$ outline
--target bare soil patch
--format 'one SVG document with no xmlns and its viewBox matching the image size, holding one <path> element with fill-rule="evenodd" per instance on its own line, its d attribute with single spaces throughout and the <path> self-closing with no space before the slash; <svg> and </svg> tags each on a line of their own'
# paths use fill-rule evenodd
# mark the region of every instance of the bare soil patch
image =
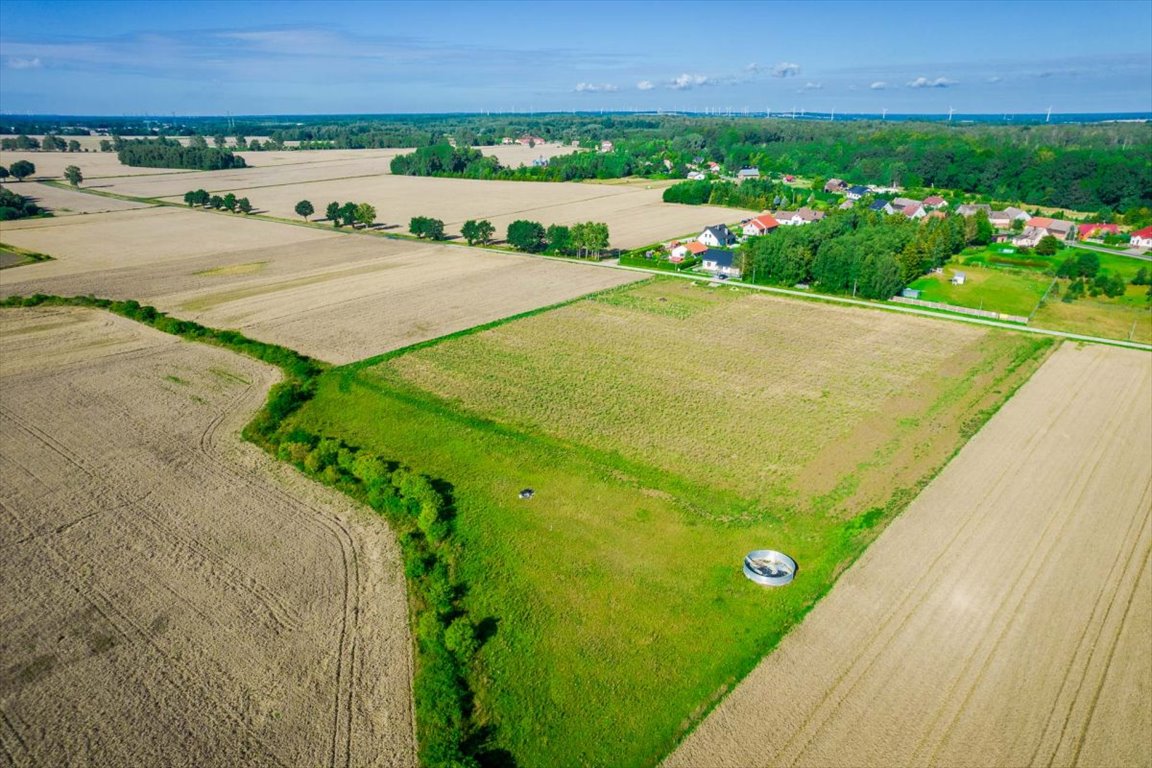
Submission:
<svg viewBox="0 0 1152 768">
<path fill-rule="evenodd" d="M 55 308 L 0 311 L 0 477 L 0 573 L 6 587 L 0 602 L 0 746 L 14 765 L 187 766 L 282 765 L 411 765 L 416 763 L 410 697 L 411 654 L 399 551 L 382 521 L 346 499 L 275 463 L 235 435 L 279 375 L 269 367 L 216 348 L 181 341 L 102 312 Z"/>
<path fill-rule="evenodd" d="M 666 761 L 666 766 L 843 765 L 1074 765 L 1147 766 L 1152 760 L 1152 652 L 1148 645 L 1152 608 L 1152 360 L 1145 352 L 1064 345 L 969 443 L 901 517 L 889 527 L 814 610 Z"/>
</svg>

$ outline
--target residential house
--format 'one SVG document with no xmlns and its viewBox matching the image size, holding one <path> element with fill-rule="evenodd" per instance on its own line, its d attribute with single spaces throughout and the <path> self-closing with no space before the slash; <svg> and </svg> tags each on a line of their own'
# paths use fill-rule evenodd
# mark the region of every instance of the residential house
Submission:
<svg viewBox="0 0 1152 768">
<path fill-rule="evenodd" d="M 974 216 L 978 211 L 983 210 L 985 213 L 990 215 L 992 210 L 990 206 L 986 204 L 962 204 L 957 209 L 957 213 L 965 217 Z"/>
<path fill-rule="evenodd" d="M 690 256 L 699 256 L 703 253 L 708 250 L 708 247 L 699 241 L 691 241 L 687 243 L 682 243 L 676 242 L 671 249 L 669 260 L 674 263 L 679 263 Z"/>
<path fill-rule="evenodd" d="M 503 145 L 510 145 L 515 144 L 515 140 L 510 137 L 506 136 L 502 138 L 501 143 Z"/>
<path fill-rule="evenodd" d="M 1021 221 L 1026 221 L 1032 216 L 1024 210 L 1010 206 L 1005 208 L 1003 212 L 1009 216 L 1014 221 L 1018 220 Z"/>
<path fill-rule="evenodd" d="M 999 211 L 993 210 L 988 215 L 989 223 L 995 228 L 999 230 L 1005 230 L 1010 228 L 1012 224 L 1012 217 L 1005 211 Z"/>
<path fill-rule="evenodd" d="M 725 224 L 718 224 L 704 229 L 704 230 L 697 239 L 701 243 L 712 248 L 722 247 L 731 245 L 736 242 L 736 237 Z"/>
<path fill-rule="evenodd" d="M 933 195 L 925 198 L 922 203 L 925 208 L 934 209 L 947 207 L 948 205 L 947 201 L 943 198 L 939 196 Z"/>
<path fill-rule="evenodd" d="M 1078 235 L 1078 239 L 1082 240 L 1090 238 L 1098 238 L 1106 235 L 1119 233 L 1119 227 L 1115 224 L 1097 224 L 1082 224 L 1077 227 Z"/>
<path fill-rule="evenodd" d="M 953 275 L 949 282 L 953 285 L 961 285 L 965 284 L 966 280 L 966 273 L 961 271 L 956 271 Z"/>
<path fill-rule="evenodd" d="M 603 140 L 600 145 L 599 151 L 603 153 L 608 153 L 614 151 L 614 146 L 613 142 L 608 140 Z"/>
<path fill-rule="evenodd" d="M 854 185 L 856 186 L 849 187 L 846 192 L 848 199 L 855 201 L 869 194 L 871 190 L 867 186 L 859 185 Z"/>
<path fill-rule="evenodd" d="M 906 217 L 913 220 L 922 219 L 928 214 L 921 204 L 911 204 L 903 207 L 900 211 Z"/>
<path fill-rule="evenodd" d="M 1132 233 L 1129 241 L 1131 246 L 1142 249 L 1152 249 L 1152 226 L 1149 226 Z"/>
<path fill-rule="evenodd" d="M 833 178 L 828 180 L 824 186 L 824 191 L 827 193 L 839 193 L 844 191 L 848 186 L 846 182 L 837 178 Z"/>
<path fill-rule="evenodd" d="M 787 174 L 783 177 L 785 182 L 790 183 L 794 182 L 796 180 L 795 176 L 790 174 Z"/>
<path fill-rule="evenodd" d="M 742 232 L 746 236 L 757 236 L 767 234 L 779 226 L 779 223 L 770 213 L 766 213 L 751 219 L 744 223 Z"/>
<path fill-rule="evenodd" d="M 887 215 L 891 215 L 895 213 L 895 210 L 889 201 L 881 199 L 874 200 L 867 209 L 874 212 L 882 212 Z"/>
<path fill-rule="evenodd" d="M 812 223 L 820 220 L 826 217 L 824 213 L 805 207 L 795 211 L 774 211 L 771 214 L 781 226 L 798 226 Z"/>
<path fill-rule="evenodd" d="M 721 167 L 719 163 L 714 161 L 709 161 L 707 164 L 709 172 L 718 174 L 721 170 Z"/>
<path fill-rule="evenodd" d="M 696 180 L 698 181 L 705 180 L 707 177 L 705 173 L 701 171 L 692 171 L 687 174 L 686 178 L 689 180 Z"/>
<path fill-rule="evenodd" d="M 919 207 L 922 203 L 916 200 L 900 197 L 896 197 L 890 201 L 893 209 L 898 212 L 903 212 L 905 208 L 912 207 Z"/>
<path fill-rule="evenodd" d="M 549 164 L 549 160 L 543 156 L 540 156 L 532 161 L 532 167 L 547 167 Z"/>
<path fill-rule="evenodd" d="M 741 271 L 735 264 L 735 255 L 733 251 L 714 249 L 708 249 L 701 256 L 703 269 L 715 275 L 724 275 L 730 277 L 740 277 Z"/>
<path fill-rule="evenodd" d="M 742 182 L 749 179 L 760 179 L 760 174 L 759 169 L 746 167 L 740 169 L 737 174 L 737 179 Z"/>
<path fill-rule="evenodd" d="M 516 143 L 523 146 L 533 146 L 545 144 L 546 140 L 540 137 L 526 134 L 516 140 Z"/>
<path fill-rule="evenodd" d="M 1045 236 L 1052 236 L 1062 241 L 1068 240 L 1074 225 L 1070 222 L 1037 216 L 1029 219 L 1026 223 L 1023 232 L 1018 236 L 1012 239 L 1013 244 L 1022 247 L 1035 247 Z"/>
<path fill-rule="evenodd" d="M 848 210 L 853 209 L 854 205 L 853 201 L 849 200 L 844 200 L 837 206 L 838 210 Z"/>
</svg>

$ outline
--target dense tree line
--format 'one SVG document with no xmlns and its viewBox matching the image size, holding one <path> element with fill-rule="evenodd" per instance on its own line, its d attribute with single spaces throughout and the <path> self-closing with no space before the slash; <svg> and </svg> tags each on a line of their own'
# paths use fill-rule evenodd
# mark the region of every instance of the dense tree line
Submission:
<svg viewBox="0 0 1152 768">
<path fill-rule="evenodd" d="M 960 217 L 932 219 L 919 223 L 900 216 L 884 216 L 866 212 L 847 211 L 833 213 L 821 221 L 798 227 L 783 227 L 766 237 L 749 238 L 739 249 L 744 279 L 759 283 L 787 285 L 810 284 L 827 293 L 850 293 L 868 299 L 889 299 L 913 280 L 933 268 L 938 267 L 967 245 L 975 243 L 980 235 Z"/>
<path fill-rule="evenodd" d="M 738 183 L 729 181 L 715 181 L 706 179 L 682 181 L 665 189 L 663 195 L 663 202 L 697 205 L 705 204 L 750 209 L 763 209 L 780 207 L 792 199 L 796 193 L 791 187 L 764 179 L 749 179 Z"/>
<path fill-rule="evenodd" d="M 217 170 L 246 167 L 244 159 L 226 150 L 213 147 L 184 146 L 171 138 L 120 140 L 117 144 L 117 152 L 119 161 L 128 166 L 172 168 L 203 170 Z"/>
<path fill-rule="evenodd" d="M 531 253 L 548 253 L 553 255 L 576 256 L 583 258 L 597 258 L 605 251 L 609 249 L 609 230 L 606 223 L 598 222 L 586 222 L 574 224 L 570 227 L 562 225 L 552 225 L 546 228 L 539 222 L 527 220 L 516 220 L 507 227 L 506 242 L 515 249 Z"/>
<path fill-rule="evenodd" d="M 235 194 L 230 192 L 222 196 L 218 195 L 212 195 L 203 188 L 185 193 L 183 200 L 190 207 L 197 206 L 236 213 L 250 214 L 254 209 L 247 197 L 237 198 Z"/>
</svg>

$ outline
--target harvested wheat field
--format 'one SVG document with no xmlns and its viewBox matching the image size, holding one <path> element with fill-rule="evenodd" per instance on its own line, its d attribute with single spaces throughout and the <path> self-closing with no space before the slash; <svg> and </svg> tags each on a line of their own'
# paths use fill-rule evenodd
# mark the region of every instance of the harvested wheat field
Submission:
<svg viewBox="0 0 1152 768">
<path fill-rule="evenodd" d="M 92 310 L 44 308 L 0 311 L 0 537 L 3 596 L 0 600 L 0 751 L 10 764 L 119 766 L 410 765 L 416 763 L 410 697 L 411 658 L 405 592 L 398 548 L 382 521 L 342 496 L 314 484 L 238 440 L 237 430 L 262 402 L 276 370 L 220 349 L 182 341 L 114 316 Z"/>
<path fill-rule="evenodd" d="M 149 203 L 137 202 L 89 194 L 79 190 L 67 189 L 36 182 L 20 182 L 22 183 L 3 185 L 14 192 L 30 198 L 40 206 L 49 209 L 56 217 L 79 214 L 87 214 L 138 209 L 149 207 Z M 5 223 L 6 230 L 10 223 Z"/>
<path fill-rule="evenodd" d="M 513 254 L 380 238 L 176 208 L 158 208 L 89 216 L 19 222 L 3 234 L 6 243 L 57 257 L 31 271 L 7 270 L 0 277 L 0 295 L 43 293 L 133 299 L 211 326 L 238 329 L 257 339 L 278 343 L 331 362 L 344 363 L 640 279 L 644 276 L 583 263 L 541 259 Z"/>
<path fill-rule="evenodd" d="M 1152 464 L 1152 356 L 1104 347 L 1079 348 L 1066 344 L 1038 371 L 838 582 L 834 589 L 665 762 L 666 766 L 1021 765 L 1148 766 L 1152 761 Z"/>
<path fill-rule="evenodd" d="M 159 175 L 182 175 L 190 172 L 176 169 L 147 168 L 122 165 L 114 152 L 83 152 L 79 153 L 26 151 L 1 151 L 0 156 L 0 165 L 8 166 L 19 160 L 27 160 L 35 165 L 37 171 L 27 180 L 54 178 L 62 178 L 66 166 L 74 165 L 80 168 L 85 179 L 89 180 L 132 175 L 152 176 Z M 17 182 L 14 187 L 18 190 L 22 182 Z"/>
<path fill-rule="evenodd" d="M 448 234 L 457 234 L 467 219 L 488 219 L 495 225 L 498 238 L 503 237 L 509 223 L 518 219 L 536 220 L 544 224 L 572 224 L 583 221 L 603 221 L 609 225 L 612 246 L 627 249 L 699 231 L 709 225 L 755 216 L 755 212 L 711 206 L 695 206 L 663 203 L 660 185 L 632 185 L 499 181 L 383 175 L 368 176 L 276 186 L 227 188 L 238 196 L 247 196 L 260 211 L 282 218 L 295 218 L 294 207 L 300 199 L 310 199 L 320 212 L 331 201 L 366 201 L 376 208 L 378 222 L 399 226 L 405 233 L 412 216 L 429 216 L 443 220 Z M 187 190 L 172 180 L 159 180 L 175 201 Z M 143 180 L 123 180 L 115 186 L 116 191 L 143 190 Z"/>
</svg>

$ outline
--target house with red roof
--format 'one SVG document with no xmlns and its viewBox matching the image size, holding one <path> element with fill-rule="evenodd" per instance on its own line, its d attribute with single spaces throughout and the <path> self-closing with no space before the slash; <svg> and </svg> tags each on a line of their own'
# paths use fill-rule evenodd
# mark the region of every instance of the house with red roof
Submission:
<svg viewBox="0 0 1152 768">
<path fill-rule="evenodd" d="M 780 224 L 770 213 L 766 213 L 751 219 L 744 223 L 742 231 L 745 236 L 760 236 L 768 233 L 780 226 Z"/>
<path fill-rule="evenodd" d="M 1074 225 L 1070 222 L 1046 217 L 1034 216 L 1027 220 L 1023 233 L 1011 240 L 1013 244 L 1022 247 L 1035 247 L 1045 236 L 1052 236 L 1062 241 L 1068 240 Z"/>
<path fill-rule="evenodd" d="M 1152 248 L 1152 225 L 1133 232 L 1130 237 L 1130 244 L 1134 247 L 1147 250 Z"/>
<path fill-rule="evenodd" d="M 1090 238 L 1101 237 L 1108 234 L 1119 234 L 1119 226 L 1114 224 L 1089 223 L 1091 224 L 1081 224 L 1077 227 L 1078 233 L 1078 238 L 1082 240 Z"/>
<path fill-rule="evenodd" d="M 947 207 L 948 203 L 943 197 L 933 195 L 925 198 L 922 203 L 925 208 L 933 209 Z"/>
</svg>

